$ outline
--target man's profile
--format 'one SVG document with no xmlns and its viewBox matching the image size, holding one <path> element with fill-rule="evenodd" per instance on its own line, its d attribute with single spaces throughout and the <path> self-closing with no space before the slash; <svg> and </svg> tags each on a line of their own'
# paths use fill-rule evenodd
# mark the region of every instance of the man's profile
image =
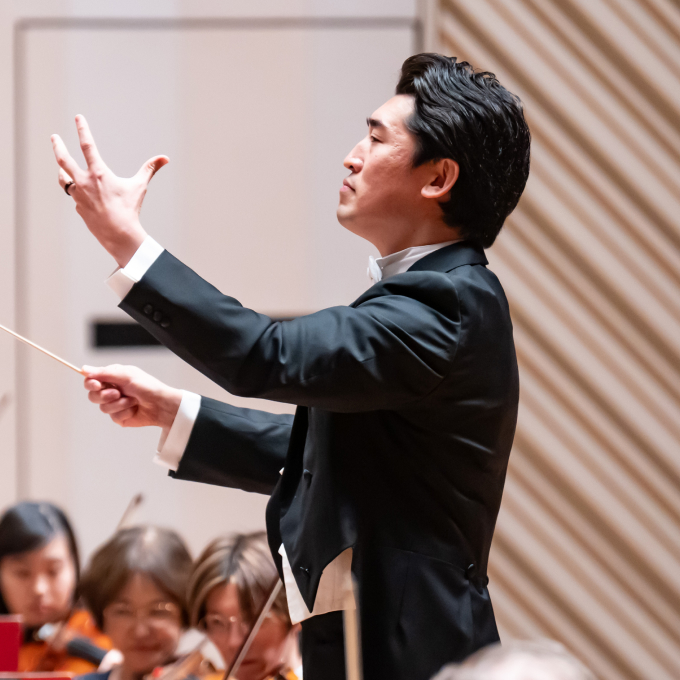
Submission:
<svg viewBox="0 0 680 680">
<path fill-rule="evenodd" d="M 374 284 L 354 302 L 287 321 L 274 321 L 215 289 L 150 238 L 138 219 L 148 181 L 168 159 L 152 157 L 132 179 L 119 179 L 103 164 L 84 118 L 76 119 L 87 171 L 76 165 L 58 136 L 52 137 L 61 181 L 88 227 L 121 267 L 109 282 L 122 298 L 121 307 L 184 360 L 233 394 L 296 404 L 295 417 L 241 408 L 174 389 L 131 366 L 87 370 L 90 399 L 122 426 L 159 425 L 165 432 L 159 456 L 175 478 L 218 484 L 271 495 L 267 511 L 268 540 L 286 589 L 292 622 L 301 621 L 305 680 L 344 678 L 342 610 L 359 605 L 366 680 L 426 680 L 444 665 L 499 639 L 487 587 L 487 562 L 516 424 L 519 384 L 509 308 L 500 282 L 488 268 L 485 254 L 521 196 L 528 177 L 530 137 L 520 101 L 490 73 L 475 71 L 469 64 L 436 54 L 419 54 L 404 62 L 395 96 L 369 116 L 367 134 L 344 160 L 349 173 L 341 188 L 337 215 L 341 225 L 377 246 L 382 257 L 370 264 Z M 359 603 L 353 598 L 352 577 L 357 581 Z"/>
</svg>

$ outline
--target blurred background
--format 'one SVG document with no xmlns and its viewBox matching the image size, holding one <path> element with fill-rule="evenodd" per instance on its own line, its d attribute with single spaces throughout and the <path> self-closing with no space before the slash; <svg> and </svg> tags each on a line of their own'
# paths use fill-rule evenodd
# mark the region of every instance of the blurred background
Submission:
<svg viewBox="0 0 680 680">
<path fill-rule="evenodd" d="M 238 404 L 283 411 L 288 407 L 228 396 L 163 348 L 149 345 L 116 307 L 117 300 L 104 283 L 115 264 L 93 240 L 58 186 L 49 135 L 58 132 L 78 159 L 74 114 L 87 116 L 103 158 L 117 174 L 132 175 L 149 156 L 165 152 L 172 160 L 152 182 L 142 215 L 144 226 L 160 243 L 224 291 L 262 312 L 283 318 L 354 300 L 368 285 L 366 259 L 375 250 L 337 225 L 335 212 L 344 156 L 365 133 L 365 117 L 392 95 L 402 60 L 416 51 L 441 51 L 493 72 L 523 100 L 533 136 L 532 169 L 527 191 L 488 256 L 510 299 L 521 372 L 520 419 L 491 559 L 490 588 L 503 639 L 545 636 L 561 640 L 605 679 L 680 678 L 680 6 L 672 0 L 322 0 L 63 1 L 2 0 L 0 15 L 0 321 L 78 365 L 135 364 L 174 385 Z M 160 432 L 120 430 L 88 403 L 78 375 L 3 336 L 0 340 L 0 507 L 22 499 L 48 499 L 62 506 L 73 519 L 85 557 L 112 532 L 131 497 L 141 490 L 146 496 L 138 521 L 164 524 L 181 532 L 195 553 L 220 532 L 263 528 L 266 497 L 171 480 L 152 461 Z"/>
</svg>

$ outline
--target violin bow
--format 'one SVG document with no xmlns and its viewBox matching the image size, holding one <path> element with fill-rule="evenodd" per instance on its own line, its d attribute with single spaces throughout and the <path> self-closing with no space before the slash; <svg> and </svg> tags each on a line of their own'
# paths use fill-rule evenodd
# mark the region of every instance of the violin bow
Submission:
<svg viewBox="0 0 680 680">
<path fill-rule="evenodd" d="M 276 578 L 267 592 L 267 597 L 256 618 L 249 632 L 239 650 L 233 663 L 227 669 L 222 680 L 233 680 L 262 624 L 272 607 L 283 585 L 277 573 Z"/>
<path fill-rule="evenodd" d="M 117 525 L 115 532 L 119 531 L 127 526 L 131 518 L 143 502 L 144 501 L 144 497 L 142 493 L 137 493 L 130 501 L 127 507 Z"/>
</svg>

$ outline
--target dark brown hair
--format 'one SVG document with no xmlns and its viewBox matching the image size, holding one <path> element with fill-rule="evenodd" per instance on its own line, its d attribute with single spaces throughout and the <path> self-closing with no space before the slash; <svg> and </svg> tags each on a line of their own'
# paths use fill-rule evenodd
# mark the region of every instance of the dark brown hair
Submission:
<svg viewBox="0 0 680 680">
<path fill-rule="evenodd" d="M 186 588 L 192 565 L 192 560 L 185 544 L 178 534 L 171 530 L 152 526 L 126 528 L 118 532 L 94 554 L 87 569 L 82 577 L 80 591 L 84 601 L 99 627 L 103 627 L 103 613 L 106 607 L 112 603 L 133 575 L 139 573 L 148 577 L 174 602 L 181 608 L 183 626 L 188 626 L 188 613 L 186 601 Z"/>
<path fill-rule="evenodd" d="M 267 592 L 278 574 L 268 546 L 265 532 L 256 532 L 249 534 L 236 534 L 218 538 L 208 545 L 195 564 L 189 583 L 188 598 L 191 624 L 195 627 L 199 625 L 206 613 L 206 601 L 210 592 L 216 587 L 234 582 L 238 591 L 239 605 L 244 619 L 249 623 L 253 623 L 256 613 L 264 603 Z M 282 588 L 272 607 L 272 611 L 290 628 L 291 624 L 287 605 L 285 592 Z"/>
</svg>

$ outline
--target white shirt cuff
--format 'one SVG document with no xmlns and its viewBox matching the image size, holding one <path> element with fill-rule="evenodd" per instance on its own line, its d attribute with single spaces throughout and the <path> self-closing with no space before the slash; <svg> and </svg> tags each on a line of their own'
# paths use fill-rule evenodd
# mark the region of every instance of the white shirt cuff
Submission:
<svg viewBox="0 0 680 680">
<path fill-rule="evenodd" d="M 182 398 L 179 409 L 170 429 L 163 429 L 154 462 L 176 472 L 188 443 L 197 417 L 200 409 L 201 401 L 200 395 L 186 391 L 182 391 Z"/>
<path fill-rule="evenodd" d="M 139 282 L 160 255 L 164 250 L 151 236 L 147 236 L 126 266 L 123 268 L 117 268 L 111 276 L 107 279 L 106 283 L 118 296 L 121 300 L 125 298 L 132 288 L 135 283 Z"/>
</svg>

